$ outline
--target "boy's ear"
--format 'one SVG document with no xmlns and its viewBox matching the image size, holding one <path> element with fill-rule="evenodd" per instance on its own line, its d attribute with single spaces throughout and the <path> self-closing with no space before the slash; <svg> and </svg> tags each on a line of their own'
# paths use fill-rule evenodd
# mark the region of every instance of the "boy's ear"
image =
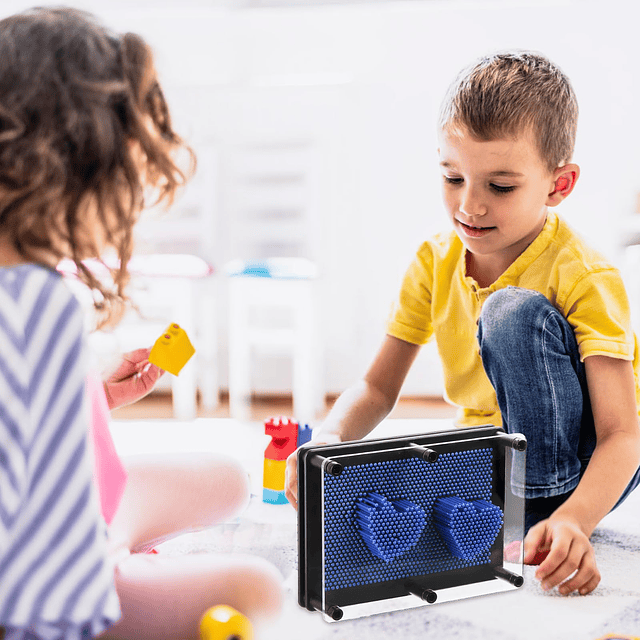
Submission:
<svg viewBox="0 0 640 640">
<path fill-rule="evenodd" d="M 580 174 L 580 167 L 576 164 L 568 164 L 555 169 L 553 176 L 553 183 L 546 202 L 546 206 L 556 206 L 566 198 L 573 190 Z"/>
</svg>

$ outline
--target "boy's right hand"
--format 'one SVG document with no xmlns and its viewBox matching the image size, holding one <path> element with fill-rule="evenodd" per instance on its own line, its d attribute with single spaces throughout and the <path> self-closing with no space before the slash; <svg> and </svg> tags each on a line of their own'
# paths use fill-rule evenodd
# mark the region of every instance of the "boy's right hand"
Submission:
<svg viewBox="0 0 640 640">
<path fill-rule="evenodd" d="M 297 510 L 298 506 L 298 486 L 297 467 L 299 448 L 287 457 L 285 472 L 285 495 L 293 507 Z M 334 444 L 342 441 L 339 437 L 327 434 L 323 434 L 321 439 L 311 441 L 309 444 L 315 445 L 324 444 Z"/>
<path fill-rule="evenodd" d="M 524 564 L 533 564 L 536 555 L 540 553 L 541 563 L 534 576 L 541 582 L 542 589 L 546 591 L 557 586 L 560 594 L 565 596 L 575 591 L 584 596 L 594 590 L 600 582 L 601 576 L 596 563 L 595 553 L 588 537 L 577 521 L 557 511 L 548 518 L 531 527 L 525 539 Z"/>
</svg>

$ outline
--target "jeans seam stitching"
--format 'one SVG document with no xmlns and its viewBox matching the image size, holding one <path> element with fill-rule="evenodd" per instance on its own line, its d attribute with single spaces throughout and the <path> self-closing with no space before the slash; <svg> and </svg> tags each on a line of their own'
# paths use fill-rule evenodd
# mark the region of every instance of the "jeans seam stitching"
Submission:
<svg viewBox="0 0 640 640">
<path fill-rule="evenodd" d="M 542 343 L 543 360 L 547 376 L 547 380 L 550 388 L 553 404 L 553 416 L 554 422 L 553 441 L 552 439 L 553 447 L 554 475 L 555 484 L 557 484 L 558 480 L 557 447 L 558 421 L 557 410 L 557 395 L 549 369 L 547 358 L 547 351 L 545 341 L 545 336 L 547 331 L 546 327 L 548 319 L 551 317 L 551 313 L 548 313 L 543 322 L 542 329 Z"/>
</svg>

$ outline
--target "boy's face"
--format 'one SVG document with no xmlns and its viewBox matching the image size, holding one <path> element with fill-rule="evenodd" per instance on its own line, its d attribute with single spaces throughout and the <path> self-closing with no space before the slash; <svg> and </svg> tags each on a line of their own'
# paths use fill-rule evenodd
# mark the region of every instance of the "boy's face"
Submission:
<svg viewBox="0 0 640 640">
<path fill-rule="evenodd" d="M 520 138 L 479 141 L 463 130 L 460 134 L 441 131 L 439 138 L 439 152 L 443 181 L 443 199 L 454 229 L 466 248 L 472 255 L 477 268 L 482 272 L 484 264 L 485 271 L 502 273 L 538 235 L 545 224 L 548 200 L 554 189 L 555 176 L 543 162 L 530 136 L 524 134 Z"/>
</svg>

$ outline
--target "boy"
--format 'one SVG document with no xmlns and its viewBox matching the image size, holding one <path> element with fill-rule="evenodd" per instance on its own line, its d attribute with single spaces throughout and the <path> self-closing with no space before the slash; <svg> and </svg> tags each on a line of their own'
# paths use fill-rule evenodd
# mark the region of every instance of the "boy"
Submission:
<svg viewBox="0 0 640 640">
<path fill-rule="evenodd" d="M 550 208 L 559 204 L 572 192 L 581 171 L 572 159 L 578 111 L 572 87 L 559 68 L 538 53 L 506 52 L 483 58 L 460 74 L 444 99 L 439 122 L 439 150 L 444 204 L 455 231 L 423 244 L 407 273 L 381 349 L 363 379 L 340 396 L 315 439 L 317 443 L 362 439 L 392 410 L 404 380 L 422 344 L 434 336 L 443 365 L 447 398 L 460 408 L 458 425 L 501 424 L 509 432 L 522 432 L 528 439 L 527 462 L 525 563 L 543 558 L 536 575 L 545 590 L 558 586 L 561 594 L 592 592 L 601 580 L 589 538 L 598 522 L 638 484 L 640 478 L 639 359 L 637 343 L 630 327 L 627 297 L 618 271 L 582 242 Z M 296 457 L 293 453 L 287 464 L 287 496 L 296 505 Z"/>
</svg>

